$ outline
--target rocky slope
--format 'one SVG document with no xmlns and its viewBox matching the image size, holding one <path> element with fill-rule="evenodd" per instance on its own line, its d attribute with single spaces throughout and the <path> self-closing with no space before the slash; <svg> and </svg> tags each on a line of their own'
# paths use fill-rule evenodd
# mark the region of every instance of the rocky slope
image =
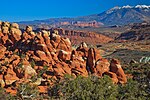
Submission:
<svg viewBox="0 0 150 100">
<path fill-rule="evenodd" d="M 100 52 L 98 49 L 94 48 L 88 48 L 86 44 L 86 43 L 83 42 L 77 49 L 72 49 L 71 43 L 69 39 L 64 37 L 59 36 L 59 31 L 54 30 L 56 31 L 51 32 L 43 30 L 37 33 L 36 33 L 32 31 L 32 27 L 28 26 L 26 28 L 24 32 L 22 33 L 19 28 L 19 25 L 15 23 L 1 22 L 0 25 L 0 85 L 6 89 L 6 91 L 12 93 L 10 94 L 15 94 L 17 90 L 18 85 L 21 83 L 28 83 L 35 86 L 39 87 L 39 91 L 42 93 L 47 93 L 48 84 L 53 84 L 55 80 L 60 79 L 62 79 L 65 74 L 73 75 L 75 78 L 77 75 L 81 75 L 86 77 L 90 74 L 93 74 L 97 76 L 102 77 L 103 75 L 107 75 L 111 77 L 113 82 L 116 83 L 122 83 L 122 84 L 127 82 L 126 76 L 121 66 L 120 62 L 116 59 L 112 59 L 110 62 L 106 59 L 101 57 Z M 32 80 L 34 77 L 34 81 Z"/>
<path fill-rule="evenodd" d="M 133 24 L 130 30 L 121 34 L 117 39 L 118 40 L 129 40 L 133 41 L 146 40 L 150 40 L 150 23 L 144 22 L 143 23 Z"/>
</svg>

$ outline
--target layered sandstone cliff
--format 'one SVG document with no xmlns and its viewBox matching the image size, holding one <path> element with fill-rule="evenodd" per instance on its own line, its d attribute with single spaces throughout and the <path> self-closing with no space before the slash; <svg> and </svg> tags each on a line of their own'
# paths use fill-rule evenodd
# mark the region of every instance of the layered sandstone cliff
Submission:
<svg viewBox="0 0 150 100">
<path fill-rule="evenodd" d="M 104 35 L 93 32 L 84 31 L 70 30 L 58 28 L 54 28 L 56 29 L 50 29 L 51 33 L 52 32 L 55 30 L 57 30 L 59 34 L 63 37 L 65 37 L 69 38 L 73 46 L 74 45 L 78 45 L 82 42 L 86 42 L 87 44 L 94 45 L 100 44 L 107 43 L 111 41 L 113 41 L 113 39 Z"/>
</svg>

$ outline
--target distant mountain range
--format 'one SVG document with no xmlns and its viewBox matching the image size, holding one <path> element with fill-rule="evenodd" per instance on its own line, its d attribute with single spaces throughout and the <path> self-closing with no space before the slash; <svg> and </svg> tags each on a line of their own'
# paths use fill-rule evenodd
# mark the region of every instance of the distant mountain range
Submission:
<svg viewBox="0 0 150 100">
<path fill-rule="evenodd" d="M 72 18 L 53 18 L 42 20 L 26 21 L 18 22 L 21 24 L 48 24 L 53 25 L 64 22 L 67 22 L 73 24 L 71 23 L 82 22 L 89 22 L 94 21 L 102 23 L 105 25 L 124 25 L 132 23 L 136 23 L 146 21 L 148 21 L 149 23 L 150 19 L 150 6 L 144 5 L 131 6 L 127 5 L 128 6 L 119 7 L 117 6 L 101 13 L 87 16 L 84 16 Z"/>
</svg>

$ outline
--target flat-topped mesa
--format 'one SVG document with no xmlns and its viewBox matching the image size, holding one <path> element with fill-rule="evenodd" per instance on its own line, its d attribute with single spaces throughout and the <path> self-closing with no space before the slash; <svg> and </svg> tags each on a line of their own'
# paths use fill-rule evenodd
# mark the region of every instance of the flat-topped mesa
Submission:
<svg viewBox="0 0 150 100">
<path fill-rule="evenodd" d="M 59 35 L 59 31 L 55 30 L 56 31 L 48 31 L 44 30 L 37 33 L 34 33 L 31 27 L 27 26 L 25 31 L 22 34 L 19 29 L 19 25 L 15 23 L 10 24 L 6 22 L 7 23 L 3 22 L 0 29 L 4 27 L 7 29 L 0 32 L 0 70 L 4 70 L 3 71 L 0 75 L 0 84 L 1 86 L 6 88 L 6 90 L 10 88 L 13 84 L 18 84 L 22 82 L 27 82 L 31 81 L 32 76 L 36 77 L 40 77 L 40 80 L 38 80 L 38 86 L 46 86 L 47 82 L 50 84 L 53 82 L 48 79 L 52 78 L 56 80 L 58 79 L 62 79 L 65 74 L 73 75 L 75 77 L 79 75 L 85 76 L 86 78 L 89 74 L 93 74 L 99 77 L 103 77 L 103 75 L 107 75 L 111 77 L 114 83 L 118 83 L 118 82 L 123 84 L 127 82 L 126 77 L 122 68 L 121 67 L 120 63 L 116 63 L 116 60 L 112 59 L 111 63 L 106 59 L 101 57 L 100 52 L 98 49 L 94 48 L 89 48 L 85 42 L 82 42 L 78 48 L 76 49 L 72 49 L 72 46 L 70 40 Z M 35 83 L 30 83 L 33 84 Z"/>
</svg>

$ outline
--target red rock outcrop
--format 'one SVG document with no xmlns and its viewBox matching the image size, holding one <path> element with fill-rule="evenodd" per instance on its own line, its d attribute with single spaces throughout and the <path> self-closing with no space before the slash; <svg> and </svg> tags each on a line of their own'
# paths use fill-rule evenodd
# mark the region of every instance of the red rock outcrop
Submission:
<svg viewBox="0 0 150 100">
<path fill-rule="evenodd" d="M 10 24 L 7 22 L 3 22 L 2 27 L 1 25 L 2 32 L 0 32 L 0 83 L 1 87 L 7 87 L 6 90 L 10 92 L 14 93 L 13 89 L 11 92 L 11 86 L 14 84 L 19 84 L 22 82 L 30 82 L 32 79 L 32 77 L 38 77 L 34 83 L 30 83 L 33 85 L 37 85 L 39 87 L 39 91 L 41 91 L 41 93 L 46 93 L 47 87 L 46 83 L 47 84 L 53 84 L 53 82 L 49 79 L 55 79 L 53 80 L 62 79 L 65 74 L 73 75 L 75 77 L 79 75 L 85 76 L 86 78 L 89 74 L 93 74 L 97 76 L 102 77 L 103 75 L 107 75 L 111 77 L 114 83 L 122 83 L 122 84 L 127 82 L 126 76 L 124 73 L 123 69 L 122 69 L 119 61 L 115 59 L 112 60 L 110 64 L 107 59 L 102 58 L 98 49 L 94 48 L 88 48 L 88 47 L 85 42 L 82 42 L 78 48 L 74 49 L 72 48 L 70 40 L 67 38 L 62 37 L 59 35 L 59 31 L 56 30 L 52 32 L 44 31 L 39 32 L 35 34 L 32 30 L 32 27 L 28 26 L 27 26 L 25 31 L 22 33 L 19 29 L 19 28 L 18 24 L 14 23 Z M 99 37 L 99 35 L 95 35 L 95 37 Z M 10 30 L 9 32 L 7 29 L 8 27 Z M 79 35 L 83 34 L 79 32 Z M 65 33 L 63 34 L 67 34 L 69 33 Z M 95 41 L 98 39 L 94 39 Z"/>
<path fill-rule="evenodd" d="M 110 64 L 110 71 L 114 73 L 116 73 L 118 79 L 120 83 L 126 83 L 127 81 L 126 75 L 125 74 L 121 66 L 120 62 L 116 59 L 112 59 L 111 63 Z"/>
</svg>

